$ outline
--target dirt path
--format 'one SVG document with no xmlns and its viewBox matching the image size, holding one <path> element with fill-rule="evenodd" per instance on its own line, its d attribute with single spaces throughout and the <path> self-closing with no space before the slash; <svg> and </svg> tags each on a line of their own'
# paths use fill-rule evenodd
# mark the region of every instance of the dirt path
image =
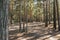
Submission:
<svg viewBox="0 0 60 40">
<path fill-rule="evenodd" d="M 44 23 L 40 23 L 39 22 L 35 23 L 29 23 L 28 26 L 28 33 L 27 34 L 21 33 L 18 32 L 19 26 L 14 26 L 8 29 L 10 30 L 9 36 L 9 40 L 60 40 L 60 32 L 54 31 L 52 29 L 52 25 L 49 25 L 49 27 L 44 27 Z"/>
</svg>

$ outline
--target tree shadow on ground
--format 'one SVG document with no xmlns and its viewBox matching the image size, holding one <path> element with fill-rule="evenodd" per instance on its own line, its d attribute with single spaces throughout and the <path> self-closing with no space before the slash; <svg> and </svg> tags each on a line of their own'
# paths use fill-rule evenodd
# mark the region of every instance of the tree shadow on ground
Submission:
<svg viewBox="0 0 60 40">
<path fill-rule="evenodd" d="M 33 37 L 26 40 L 36 40 L 42 37 L 49 35 L 51 35 L 51 36 L 43 38 L 42 40 L 45 40 L 56 35 L 60 34 L 60 32 L 56 31 L 52 31 L 51 33 L 43 34 L 42 35 L 37 33 L 30 33 L 22 35 L 21 37 L 25 38 L 29 37 Z"/>
<path fill-rule="evenodd" d="M 52 35 L 41 40 L 45 40 L 51 37 L 53 37 L 59 34 L 60 34 L 60 30 L 59 32 L 56 32 L 49 35 Z M 59 39 L 58 38 L 58 40 L 59 40 Z"/>
<path fill-rule="evenodd" d="M 14 38 L 10 38 L 9 40 L 16 40 L 17 38 L 23 37 L 23 38 L 27 38 L 27 37 L 33 37 L 26 40 L 36 40 L 39 39 L 40 37 L 43 37 L 47 35 L 52 35 L 41 40 L 44 40 L 54 36 L 58 34 L 60 34 L 60 32 L 56 32 L 56 31 L 55 32 L 52 31 L 51 33 L 43 34 L 42 35 L 37 33 L 28 33 L 28 34 L 24 34 L 22 36 L 16 36 L 16 34 L 18 34 L 19 32 L 17 32 L 15 33 L 15 36 L 10 36 Z M 12 33 L 11 35 L 13 35 Z M 17 30 L 16 30 L 17 31 Z M 13 33 L 14 33 L 14 32 Z"/>
<path fill-rule="evenodd" d="M 13 31 L 9 31 L 9 40 L 13 40 L 17 38 L 16 34 L 20 33 L 19 32 L 18 30 L 11 30 Z"/>
<path fill-rule="evenodd" d="M 53 28 L 48 28 L 47 30 L 45 30 L 46 27 L 43 26 L 42 28 L 42 25 L 36 25 L 36 26 L 33 26 L 33 27 L 38 27 L 39 29 L 36 29 L 35 28 L 33 30 L 37 30 L 37 32 L 33 32 L 32 31 L 30 33 L 24 34 L 20 36 L 20 35 L 17 36 L 17 34 L 22 34 L 19 32 L 19 30 L 14 30 L 14 31 L 11 31 L 9 32 L 10 35 L 13 35 L 9 37 L 9 40 L 16 40 L 17 38 L 23 37 L 23 38 L 28 38 L 27 40 L 36 40 L 42 37 L 47 36 L 47 35 L 52 35 L 48 37 L 43 38 L 42 40 L 45 40 L 56 35 L 60 34 L 60 32 L 54 31 Z M 47 33 L 44 32 L 47 31 Z M 32 37 L 31 39 L 30 37 Z M 32 29 L 29 29 L 32 30 Z M 28 28 L 30 28 L 28 27 Z M 32 26 L 31 27 L 32 27 Z M 43 29 L 44 28 L 44 29 Z M 29 37 L 29 38 L 28 37 Z"/>
<path fill-rule="evenodd" d="M 16 30 L 9 31 L 10 36 L 11 35 L 19 33 L 19 30 L 18 29 Z"/>
<path fill-rule="evenodd" d="M 15 30 L 9 31 L 9 40 L 15 40 L 20 37 L 21 34 L 25 32 L 21 31 L 21 33 L 18 28 L 17 30 Z M 23 30 L 22 28 L 21 30 Z"/>
</svg>

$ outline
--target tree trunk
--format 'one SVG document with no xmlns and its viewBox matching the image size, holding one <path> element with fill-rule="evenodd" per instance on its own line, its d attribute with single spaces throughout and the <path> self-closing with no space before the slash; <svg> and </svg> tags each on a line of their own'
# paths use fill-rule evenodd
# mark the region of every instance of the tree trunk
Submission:
<svg viewBox="0 0 60 40">
<path fill-rule="evenodd" d="M 53 23 L 54 27 L 53 27 L 55 31 L 56 29 L 56 1 L 54 0 L 53 5 Z"/>
<path fill-rule="evenodd" d="M 46 11 L 46 16 L 45 23 L 45 27 L 49 26 L 48 25 L 48 17 L 47 6 L 47 0 L 46 1 L 46 9 L 45 7 Z"/>
<path fill-rule="evenodd" d="M 25 10 L 26 12 L 25 7 L 25 1 L 27 0 L 24 0 L 24 13 L 23 24 L 23 32 L 25 32 L 25 17 L 26 15 Z"/>
<path fill-rule="evenodd" d="M 60 32 L 60 18 L 59 9 L 58 0 L 56 0 L 56 4 L 57 12 L 58 24 L 58 29 Z"/>
<path fill-rule="evenodd" d="M 51 19 L 50 15 L 51 17 L 50 10 L 50 0 L 48 0 L 49 2 L 49 8 L 48 6 L 49 10 L 48 8 L 49 12 L 48 10 L 49 14 L 49 24 L 51 23 Z"/>
<path fill-rule="evenodd" d="M 8 40 L 8 9 L 9 1 L 7 0 L 3 0 L 3 10 L 2 14 L 3 18 L 2 16 L 2 21 L 3 33 L 2 32 L 3 36 L 3 40 Z"/>
<path fill-rule="evenodd" d="M 2 22 L 2 14 L 3 10 L 2 12 L 3 4 L 3 0 L 0 0 L 0 40 L 3 40 L 3 33 L 2 35 L 3 31 Z"/>
<path fill-rule="evenodd" d="M 12 16 L 12 12 L 11 14 L 10 19 L 10 23 L 12 26 L 12 21 L 13 17 Z"/>
<path fill-rule="evenodd" d="M 20 1 L 20 6 L 19 17 L 19 32 L 23 31 L 22 30 L 21 28 L 23 27 L 21 25 L 22 23 L 21 24 L 22 20 L 21 9 L 22 9 L 21 0 Z"/>
<path fill-rule="evenodd" d="M 45 21 L 45 4 L 44 0 L 43 1 L 43 9 L 44 19 L 44 23 Z"/>
</svg>

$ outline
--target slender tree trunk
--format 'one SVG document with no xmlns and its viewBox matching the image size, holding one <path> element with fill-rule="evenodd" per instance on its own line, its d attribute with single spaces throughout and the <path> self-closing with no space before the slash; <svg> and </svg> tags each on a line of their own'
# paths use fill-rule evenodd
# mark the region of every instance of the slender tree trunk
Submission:
<svg viewBox="0 0 60 40">
<path fill-rule="evenodd" d="M 57 7 L 57 12 L 58 24 L 58 29 L 60 32 L 60 18 L 59 9 L 58 0 L 56 0 L 56 7 L 57 5 L 56 9 Z"/>
<path fill-rule="evenodd" d="M 12 6 L 12 12 L 10 14 L 10 23 L 12 26 L 13 22 L 12 24 L 13 16 L 13 3 Z"/>
<path fill-rule="evenodd" d="M 20 13 L 19 11 L 20 14 L 18 15 L 19 17 L 19 32 L 23 31 L 21 29 L 21 11 Z"/>
<path fill-rule="evenodd" d="M 48 0 L 49 2 L 49 25 L 51 22 L 51 18 L 50 15 L 51 17 L 50 10 L 50 0 Z"/>
<path fill-rule="evenodd" d="M 44 23 L 45 21 L 45 4 L 44 0 L 43 1 L 43 9 L 44 19 Z"/>
<path fill-rule="evenodd" d="M 13 16 L 11 12 L 10 19 L 10 24 L 12 25 Z"/>
<path fill-rule="evenodd" d="M 31 6 L 31 2 L 30 4 L 30 23 L 32 20 L 32 13 Z"/>
<path fill-rule="evenodd" d="M 21 9 L 22 9 L 21 0 L 20 1 L 20 6 L 19 17 L 19 32 L 23 31 L 22 30 L 21 28 L 23 27 L 21 25 L 22 23 L 21 24 L 22 20 Z"/>
<path fill-rule="evenodd" d="M 49 26 L 48 25 L 48 17 L 47 6 L 47 0 L 46 1 L 46 16 L 45 23 L 45 27 Z"/>
<path fill-rule="evenodd" d="M 26 34 L 28 31 L 28 14 L 26 10 Z"/>
<path fill-rule="evenodd" d="M 54 0 L 53 5 L 53 21 L 54 27 L 53 27 L 55 31 L 56 29 L 56 1 Z"/>
<path fill-rule="evenodd" d="M 25 14 L 26 16 L 25 9 L 25 1 L 27 0 L 24 0 L 24 14 L 23 25 L 23 32 L 25 32 Z"/>
</svg>

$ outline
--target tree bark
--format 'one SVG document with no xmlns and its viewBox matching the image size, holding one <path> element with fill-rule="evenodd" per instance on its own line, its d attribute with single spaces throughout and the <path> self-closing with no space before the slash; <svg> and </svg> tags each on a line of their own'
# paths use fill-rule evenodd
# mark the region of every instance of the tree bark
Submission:
<svg viewBox="0 0 60 40">
<path fill-rule="evenodd" d="M 57 12 L 58 24 L 58 31 L 60 31 L 60 18 L 59 9 L 58 0 L 56 0 L 56 4 Z"/>
<path fill-rule="evenodd" d="M 44 23 L 45 21 L 45 4 L 44 0 L 43 1 L 43 9 L 44 19 Z"/>
<path fill-rule="evenodd" d="M 51 19 L 50 8 L 50 0 L 48 0 L 49 2 L 49 8 L 48 6 L 49 10 L 48 8 L 49 12 L 49 25 L 51 23 Z"/>
<path fill-rule="evenodd" d="M 2 14 L 3 10 L 2 12 L 3 4 L 3 0 L 0 0 L 0 40 L 3 40 L 3 33 L 2 35 L 3 31 L 2 22 Z"/>
<path fill-rule="evenodd" d="M 45 23 L 45 27 L 49 26 L 48 25 L 48 17 L 47 6 L 47 1 L 49 0 L 46 0 L 46 16 Z"/>
<path fill-rule="evenodd" d="M 53 26 L 55 27 L 53 27 L 55 31 L 56 29 L 56 0 L 54 0 L 53 5 Z"/>
<path fill-rule="evenodd" d="M 2 32 L 3 36 L 3 40 L 8 40 L 8 9 L 9 1 L 7 0 L 3 0 L 3 5 L 2 16 L 2 21 L 3 33 Z"/>
</svg>

